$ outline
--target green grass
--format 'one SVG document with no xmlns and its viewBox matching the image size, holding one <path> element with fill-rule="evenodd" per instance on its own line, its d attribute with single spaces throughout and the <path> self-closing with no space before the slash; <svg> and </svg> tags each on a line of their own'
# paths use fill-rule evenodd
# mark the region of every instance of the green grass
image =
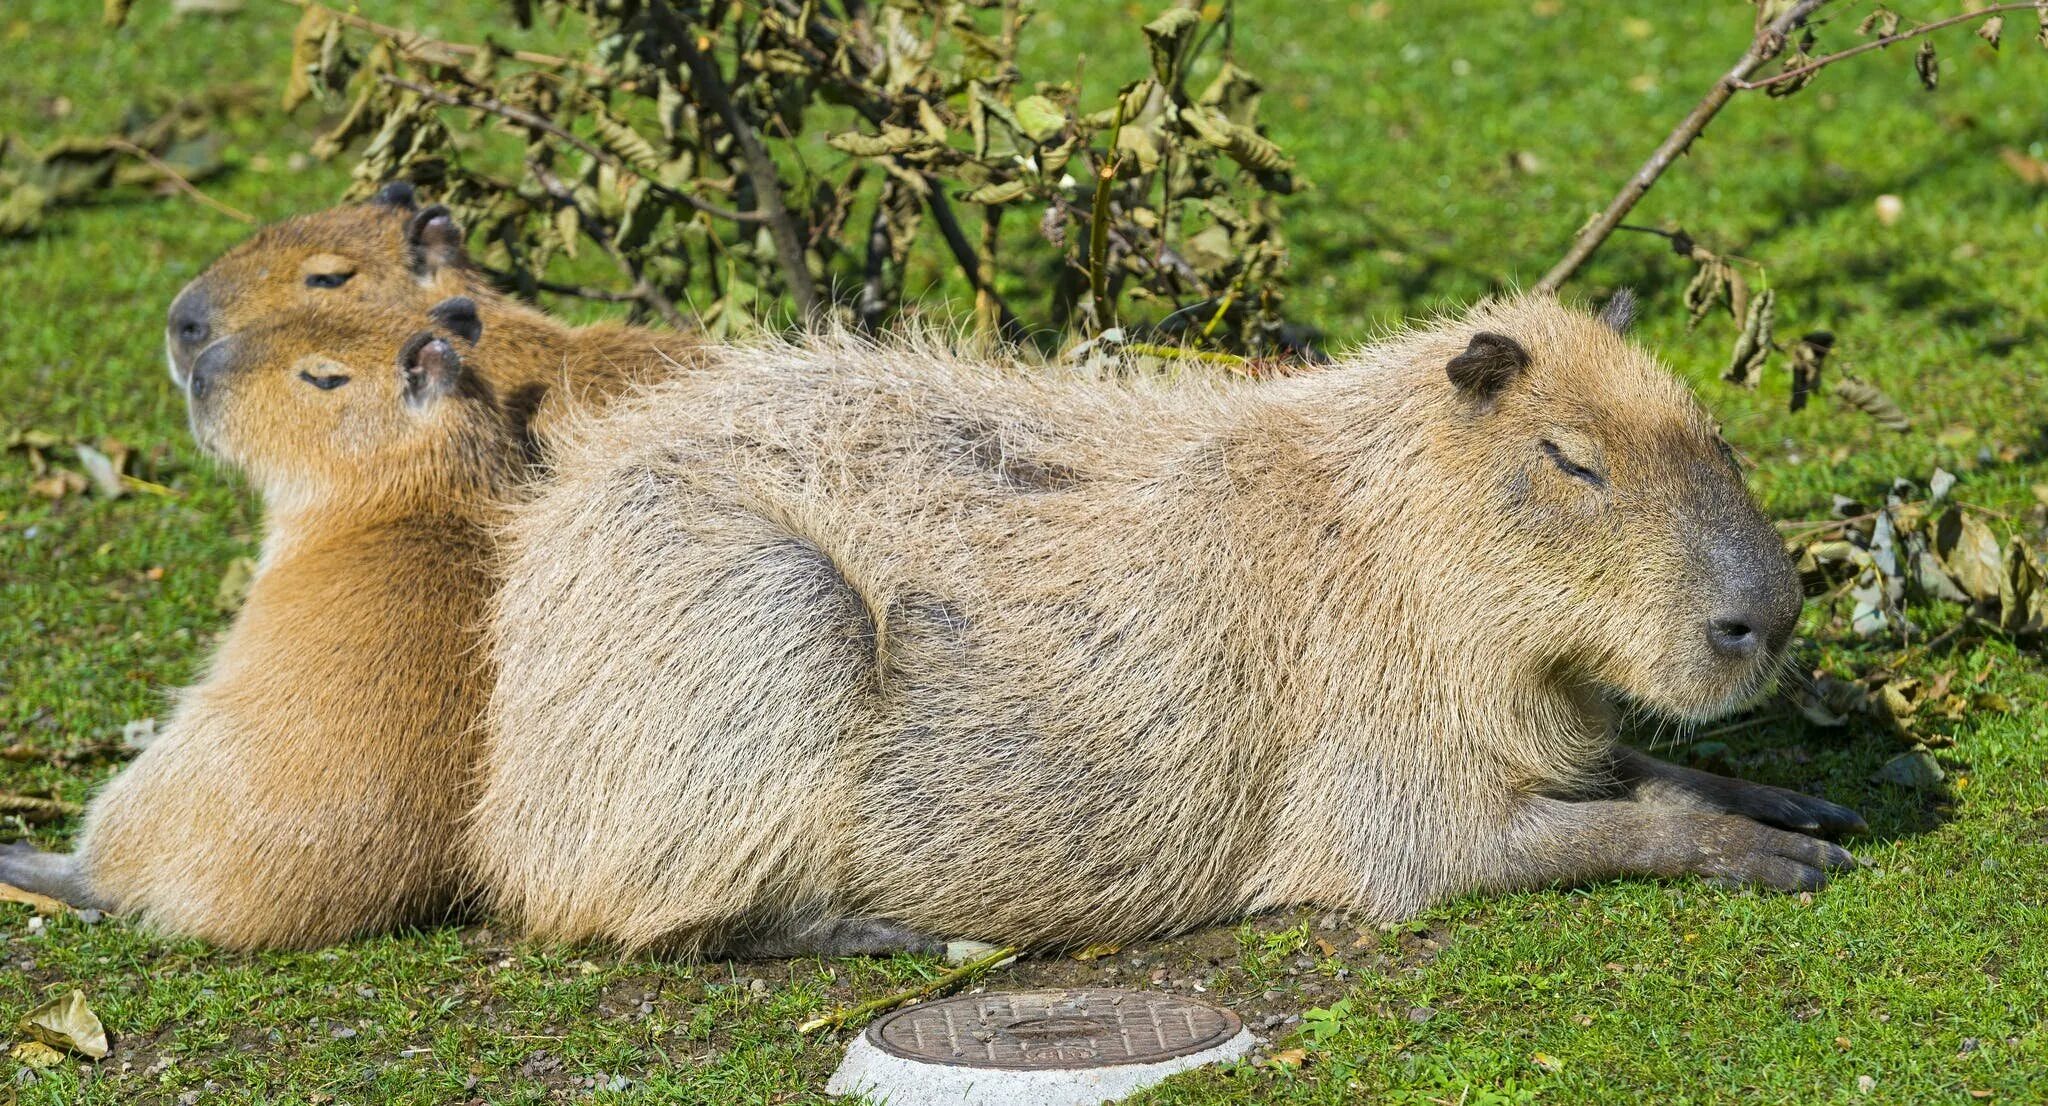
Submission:
<svg viewBox="0 0 2048 1106">
<path fill-rule="evenodd" d="M 1771 723 L 1724 735 L 1742 775 L 1820 791 L 1863 810 L 1874 832 L 1857 850 L 1873 864 L 1809 900 L 1642 881 L 1454 904 L 1389 933 L 1308 912 L 1123 952 L 1102 962 L 1029 961 L 994 983 L 1200 984 L 1282 1039 L 1313 1009 L 1304 1066 L 1244 1065 L 1176 1080 L 1152 1102 L 1879 1100 L 2040 1102 L 2048 1093 L 2048 676 L 2037 655 L 1974 632 L 1906 661 L 1907 672 L 2007 695 L 2017 709 L 1941 725 L 1954 788 L 1934 797 L 1870 782 L 1897 742 L 1879 731 Z M 2048 335 L 2048 201 L 1998 162 L 2003 145 L 2044 153 L 2047 60 L 2015 17 L 2003 55 L 1952 34 L 1940 93 L 1921 93 L 1900 50 L 1837 69 L 1792 101 L 1738 100 L 1633 219 L 1679 221 L 1709 242 L 1767 264 L 1787 327 L 1834 329 L 1843 366 L 1891 391 L 1915 416 L 1915 430 L 1895 436 L 1826 401 L 1789 416 L 1781 373 L 1751 393 L 1716 380 L 1730 335 L 1724 319 L 1688 333 L 1677 304 L 1684 268 L 1654 239 L 1617 238 L 1574 285 L 1586 295 L 1627 282 L 1647 296 L 1644 337 L 1693 382 L 1758 468 L 1753 485 L 1778 516 L 1819 517 L 1837 492 L 1868 498 L 1941 465 L 1962 475 L 1960 497 L 2002 513 L 2001 533 L 2039 537 L 2048 397 L 2038 382 Z M 0 1021 L 71 987 L 83 988 L 116 1036 L 110 1060 L 29 1077 L 0 1059 L 20 1102 L 546 1102 L 771 1102 L 815 1100 L 839 1045 L 798 1039 L 797 1020 L 935 971 L 923 960 L 681 965 L 525 945 L 483 927 L 400 934 L 311 954 L 238 955 L 67 918 L 34 930 L 25 907 L 0 907 Z M 1269 86 L 1269 119 L 1316 189 L 1289 202 L 1298 284 L 1293 309 L 1343 344 L 1401 318 L 1537 277 L 1583 221 L 1743 45 L 1747 5 L 1536 4 L 1439 3 L 1247 5 L 1242 49 Z M 0 245 L 0 427 L 126 440 L 172 497 L 41 499 L 20 453 L 0 457 L 0 743 L 59 751 L 116 736 L 128 720 L 163 715 L 223 622 L 214 594 L 227 563 L 250 553 L 260 518 L 253 498 L 197 455 L 161 366 L 161 313 L 176 290 L 246 229 L 181 199 L 130 198 L 66 212 L 37 237 Z M 261 4 L 236 19 L 168 21 L 163 3 L 144 3 L 130 31 L 102 32 L 95 6 L 32 0 L 0 12 L 0 127 L 34 141 L 110 128 L 129 104 L 238 80 L 280 81 L 290 10 Z M 346 166 L 288 167 L 313 123 L 262 107 L 231 123 L 233 171 L 208 190 L 267 219 L 331 203 Z M 1064 73 L 1080 49 L 1110 54 L 1088 72 L 1104 83 L 1139 53 L 1133 8 L 1076 2 L 1046 6 L 1040 59 Z M 84 799 L 112 767 L 0 761 L 0 791 Z M 363 4 L 365 14 L 472 39 L 489 3 Z M 1892 655 L 1811 613 L 1812 662 L 1852 674 Z M 1 832 L 60 847 L 74 823 Z M 1871 207 L 1881 192 L 1901 197 L 1904 217 L 1883 227 Z M 1512 151 L 1534 154 L 1538 172 L 1510 169 Z"/>
</svg>

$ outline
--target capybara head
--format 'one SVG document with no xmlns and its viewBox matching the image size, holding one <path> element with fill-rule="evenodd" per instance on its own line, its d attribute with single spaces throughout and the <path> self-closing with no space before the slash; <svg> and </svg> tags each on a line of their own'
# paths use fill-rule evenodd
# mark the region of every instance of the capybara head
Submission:
<svg viewBox="0 0 2048 1106">
<path fill-rule="evenodd" d="M 355 307 L 397 309 L 407 319 L 421 319 L 433 304 L 454 295 L 479 293 L 484 284 L 465 254 L 463 232 L 444 206 L 419 207 L 412 185 L 397 180 L 383 186 L 368 202 L 345 205 L 272 224 L 228 252 L 182 290 L 171 306 L 167 323 L 167 354 L 172 378 L 182 388 L 194 363 L 211 344 L 289 312 Z"/>
<path fill-rule="evenodd" d="M 475 302 L 459 296 L 437 305 L 420 320 L 428 326 L 405 338 L 363 312 L 302 312 L 280 325 L 250 327 L 212 341 L 192 364 L 185 381 L 192 430 L 204 449 L 244 471 L 274 501 L 307 503 L 337 491 L 364 505 L 393 498 L 451 496 L 496 483 L 518 452 L 506 444 L 516 437 L 487 382 L 463 358 L 482 333 Z"/>
<path fill-rule="evenodd" d="M 1457 488 L 1451 503 L 1471 506 L 1479 539 L 1459 550 L 1468 563 L 1444 569 L 1476 576 L 1485 608 L 1469 614 L 1499 627 L 1503 646 L 1554 668 L 1558 675 L 1667 715 L 1697 720 L 1727 711 L 1758 692 L 1774 674 L 1795 629 L 1803 600 L 1779 535 L 1749 497 L 1736 456 L 1688 390 L 1649 354 L 1624 338 L 1626 304 L 1598 319 L 1534 297 L 1479 307 L 1443 348 L 1443 372 L 1430 386 L 1440 394 L 1443 431 L 1430 437 L 1431 469 Z"/>
</svg>

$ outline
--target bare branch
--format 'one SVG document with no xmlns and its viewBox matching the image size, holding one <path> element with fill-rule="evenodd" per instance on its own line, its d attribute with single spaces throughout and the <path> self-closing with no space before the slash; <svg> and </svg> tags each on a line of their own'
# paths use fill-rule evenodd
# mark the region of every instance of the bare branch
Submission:
<svg viewBox="0 0 2048 1106">
<path fill-rule="evenodd" d="M 943 194 L 938 181 L 928 176 L 928 204 L 941 233 L 961 270 L 979 297 L 984 295 L 996 310 L 1001 333 L 1006 338 L 1017 340 L 1023 333 L 1022 323 L 998 294 L 983 272 L 974 246 L 965 235 Z"/>
<path fill-rule="evenodd" d="M 181 191 L 203 205 L 245 224 L 253 224 L 259 221 L 256 217 L 205 194 L 180 172 L 147 149 L 123 138 L 110 138 L 105 141 L 108 148 L 137 157 L 155 169 Z"/>
<path fill-rule="evenodd" d="M 1533 286 L 1536 292 L 1553 293 L 1585 263 L 1675 160 L 1685 152 L 1720 110 L 1756 69 L 1784 51 L 1788 33 L 1830 0 L 1800 0 L 1755 35 L 1747 51 L 1665 139 L 1599 216 L 1578 233 L 1566 254 Z"/>
<path fill-rule="evenodd" d="M 695 94 L 721 117 L 741 151 L 748 179 L 753 185 L 756 202 L 763 211 L 797 311 L 807 326 L 815 321 L 820 299 L 808 267 L 802 236 L 784 199 L 778 169 L 733 102 L 717 65 L 699 48 L 694 31 L 677 16 L 665 0 L 652 0 L 648 8 L 657 18 L 691 72 Z"/>
<path fill-rule="evenodd" d="M 1800 79 L 1824 67 L 1857 55 L 1882 48 L 1958 24 L 1980 20 L 2003 12 L 2036 9 L 2035 0 L 2023 0 L 2023 2 L 1998 4 L 1919 26 L 1911 30 L 1876 39 L 1836 53 L 1819 57 L 1804 65 L 1755 81 L 1744 80 L 1735 82 L 1735 87 L 1741 90 L 1756 90 Z"/>
</svg>

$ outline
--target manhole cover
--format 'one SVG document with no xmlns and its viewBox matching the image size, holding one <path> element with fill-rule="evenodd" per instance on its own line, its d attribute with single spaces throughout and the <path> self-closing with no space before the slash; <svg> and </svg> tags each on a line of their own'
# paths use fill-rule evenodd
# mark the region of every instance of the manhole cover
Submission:
<svg viewBox="0 0 2048 1106">
<path fill-rule="evenodd" d="M 1245 1054 L 1253 1040 L 1234 1013 L 1168 994 L 1092 989 L 967 995 L 906 1008 L 877 1019 L 853 1044 L 827 1090 L 839 1094 L 862 1092 L 899 1106 L 928 1103 L 1100 1103 L 1122 1097 L 1182 1070 Z"/>
</svg>

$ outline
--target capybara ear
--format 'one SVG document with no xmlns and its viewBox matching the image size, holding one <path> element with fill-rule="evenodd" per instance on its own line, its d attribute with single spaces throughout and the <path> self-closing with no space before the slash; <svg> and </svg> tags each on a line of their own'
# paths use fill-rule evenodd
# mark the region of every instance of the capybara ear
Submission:
<svg viewBox="0 0 2048 1106">
<path fill-rule="evenodd" d="M 409 181 L 400 179 L 386 182 L 373 195 L 370 202 L 377 205 L 402 209 L 409 211 L 417 207 L 417 199 L 415 189 Z"/>
<path fill-rule="evenodd" d="M 407 224 L 406 241 L 410 266 L 417 275 L 428 276 L 446 267 L 464 267 L 467 261 L 464 244 L 464 233 L 447 207 L 437 204 L 418 211 Z"/>
<path fill-rule="evenodd" d="M 1597 316 L 1598 321 L 1617 334 L 1626 335 L 1632 326 L 1636 316 L 1637 300 L 1631 289 L 1623 287 L 1616 290 L 1601 308 Z"/>
<path fill-rule="evenodd" d="M 412 335 L 401 348 L 398 360 L 402 394 L 409 407 L 419 410 L 456 391 L 465 370 L 460 356 L 448 340 L 430 331 L 423 331 Z"/>
<path fill-rule="evenodd" d="M 1479 332 L 1473 336 L 1465 351 L 1452 359 L 1446 366 L 1447 375 L 1452 383 L 1470 398 L 1483 402 L 1491 400 L 1507 387 L 1520 372 L 1528 367 L 1531 361 L 1529 353 L 1514 339 L 1491 332 Z"/>
<path fill-rule="evenodd" d="M 449 331 L 472 345 L 479 341 L 482 335 L 483 327 L 476 302 L 468 297 L 458 296 L 442 301 L 428 310 L 429 317 Z"/>
</svg>

